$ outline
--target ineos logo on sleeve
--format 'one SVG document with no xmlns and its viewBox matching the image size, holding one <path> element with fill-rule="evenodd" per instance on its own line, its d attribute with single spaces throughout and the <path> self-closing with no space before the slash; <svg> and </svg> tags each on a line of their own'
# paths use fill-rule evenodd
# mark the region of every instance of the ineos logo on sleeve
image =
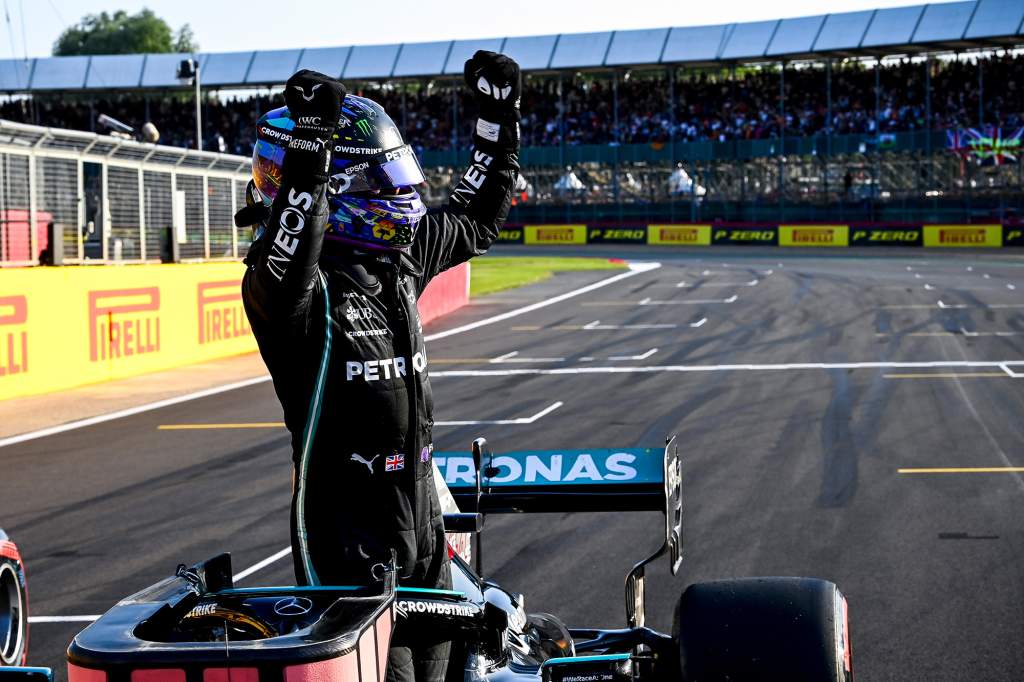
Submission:
<svg viewBox="0 0 1024 682">
<path fill-rule="evenodd" d="M 322 86 L 322 83 L 311 86 L 310 95 L 306 95 L 304 87 L 299 85 L 293 85 L 293 88 L 299 91 L 304 100 L 308 102 L 312 100 L 315 95 L 316 90 Z"/>
<path fill-rule="evenodd" d="M 279 221 L 279 225 L 284 232 L 290 235 L 297 235 L 304 227 L 305 218 L 302 211 L 308 211 L 312 205 L 313 199 L 311 195 L 306 192 L 302 192 L 296 195 L 294 188 L 289 190 L 288 201 L 290 205 L 282 211 Z M 297 208 L 301 206 L 301 211 Z"/>
<path fill-rule="evenodd" d="M 312 609 L 313 603 L 310 599 L 303 597 L 290 596 L 279 600 L 274 604 L 273 609 L 275 613 L 281 616 L 293 617 L 303 615 L 307 613 Z"/>
</svg>

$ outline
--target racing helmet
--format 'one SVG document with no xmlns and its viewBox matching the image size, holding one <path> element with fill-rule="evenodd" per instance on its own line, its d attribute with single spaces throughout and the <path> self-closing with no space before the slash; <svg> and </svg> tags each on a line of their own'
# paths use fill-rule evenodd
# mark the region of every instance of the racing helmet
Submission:
<svg viewBox="0 0 1024 682">
<path fill-rule="evenodd" d="M 417 226 L 427 210 L 414 186 L 425 182 L 423 171 L 412 148 L 405 144 L 394 122 L 378 103 L 364 97 L 346 95 L 337 127 L 333 135 L 328 196 L 329 214 L 325 240 L 376 250 L 405 250 L 411 245 Z M 294 125 L 289 109 L 282 107 L 264 114 L 257 123 L 257 137 L 253 154 L 253 184 L 268 206 L 280 189 L 284 156 Z"/>
</svg>

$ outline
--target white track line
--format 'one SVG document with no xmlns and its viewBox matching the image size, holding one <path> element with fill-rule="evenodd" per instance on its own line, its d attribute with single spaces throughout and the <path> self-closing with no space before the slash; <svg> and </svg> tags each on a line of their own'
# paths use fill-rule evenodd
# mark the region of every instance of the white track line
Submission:
<svg viewBox="0 0 1024 682">
<path fill-rule="evenodd" d="M 692 328 L 698 328 L 702 326 L 706 323 L 708 318 L 706 317 L 702 317 L 701 319 L 696 322 L 690 324 L 689 326 Z"/>
<path fill-rule="evenodd" d="M 641 330 L 664 329 L 675 329 L 679 325 L 670 323 L 660 324 L 638 324 L 616 325 L 601 325 L 599 320 L 595 320 L 582 326 L 582 330 L 588 331 L 599 330 Z"/>
<path fill-rule="evenodd" d="M 605 279 L 580 288 L 533 304 L 447 330 L 425 336 L 423 341 L 428 342 L 444 338 L 513 318 L 533 311 L 547 307 L 640 274 L 654 270 L 662 266 L 658 262 L 630 262 L 628 271 Z"/>
<path fill-rule="evenodd" d="M 701 299 L 667 300 L 652 300 L 650 297 L 640 300 L 637 305 L 643 306 L 658 305 L 698 305 L 721 304 L 730 304 L 738 300 L 738 295 L 736 294 L 726 299 Z"/>
<path fill-rule="evenodd" d="M 760 280 L 756 278 L 747 282 L 713 282 L 701 284 L 699 288 L 722 287 L 751 287 L 759 285 Z M 685 281 L 682 281 L 676 284 L 676 288 L 691 288 L 695 286 Z"/>
<path fill-rule="evenodd" d="M 563 401 L 558 401 L 529 417 L 503 420 L 471 420 L 449 421 L 435 421 L 433 426 L 457 426 L 480 425 L 527 425 L 532 424 L 564 405 Z"/>
<path fill-rule="evenodd" d="M 199 391 L 114 412 L 14 436 L 0 440 L 0 447 L 7 446 L 114 420 L 218 394 L 270 381 L 269 375 L 258 377 Z"/>
<path fill-rule="evenodd" d="M 924 361 L 920 362 L 870 362 L 824 363 L 750 364 L 633 366 L 599 366 L 556 368 L 527 368 L 500 370 L 458 370 L 430 372 L 431 378 L 543 375 L 616 374 L 645 373 L 689 373 L 763 371 L 767 372 L 780 371 L 828 370 L 903 369 L 974 368 L 995 368 L 1004 369 L 1011 366 L 1024 366 L 1024 361 Z"/>
<path fill-rule="evenodd" d="M 92 622 L 98 619 L 101 615 L 70 615 L 68 616 L 31 616 L 27 619 L 30 624 L 52 623 L 81 622 Z"/>
<path fill-rule="evenodd" d="M 1024 373 L 1017 372 L 1012 370 L 1008 365 L 1010 363 L 1002 363 L 998 366 L 1007 374 L 1013 378 L 1024 378 Z"/>
<path fill-rule="evenodd" d="M 234 584 L 291 554 L 290 545 L 236 574 L 231 578 Z M 28 620 L 30 624 L 84 622 L 92 622 L 98 619 L 101 615 L 69 615 L 65 616 L 30 616 Z"/>
<path fill-rule="evenodd" d="M 652 356 L 658 352 L 658 348 L 653 348 L 642 354 L 629 356 L 611 356 L 607 359 L 611 361 L 639 361 L 644 360 Z"/>
<path fill-rule="evenodd" d="M 516 363 L 541 363 L 564 362 L 565 358 L 561 357 L 557 358 L 553 357 L 530 358 L 526 357 L 519 357 L 519 351 L 513 351 L 494 358 L 487 361 L 491 364 Z"/>
<path fill-rule="evenodd" d="M 233 582 L 237 582 L 253 574 L 262 569 L 291 554 L 291 546 L 282 549 L 274 554 L 239 572 L 232 577 Z"/>
<path fill-rule="evenodd" d="M 936 303 L 940 309 L 966 309 L 970 308 L 983 309 L 1011 309 L 1024 308 L 1024 304 L 984 304 L 980 305 L 958 304 L 947 304 L 940 300 Z"/>
</svg>

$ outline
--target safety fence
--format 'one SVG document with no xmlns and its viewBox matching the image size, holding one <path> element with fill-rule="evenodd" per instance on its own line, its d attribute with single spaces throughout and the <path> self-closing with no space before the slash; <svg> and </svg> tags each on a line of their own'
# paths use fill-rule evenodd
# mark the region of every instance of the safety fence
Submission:
<svg viewBox="0 0 1024 682">
<path fill-rule="evenodd" d="M 251 173 L 251 161 L 244 157 L 167 147 L 89 133 L 30 126 L 0 120 L 0 265 L 16 265 L 121 262 L 174 262 L 195 260 L 236 259 L 245 253 L 249 240 L 248 229 L 236 229 L 231 217 L 244 200 L 244 190 Z"/>
<path fill-rule="evenodd" d="M 637 224 L 629 225 L 583 224 L 506 226 L 498 236 L 501 243 L 536 245 L 643 244 L 665 246 L 719 246 L 845 247 L 878 246 L 973 248 L 1024 247 L 1024 224 L 971 224 L 967 225 L 854 223 L 846 224 L 708 223 L 704 224 Z"/>
</svg>

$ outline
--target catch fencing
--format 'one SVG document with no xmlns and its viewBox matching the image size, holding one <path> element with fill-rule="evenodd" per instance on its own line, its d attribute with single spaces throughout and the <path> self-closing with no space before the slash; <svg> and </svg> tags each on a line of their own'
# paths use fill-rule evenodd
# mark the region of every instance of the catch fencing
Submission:
<svg viewBox="0 0 1024 682">
<path fill-rule="evenodd" d="M 244 187 L 251 175 L 251 160 L 245 157 L 141 143 L 104 135 L 18 124 L 0 120 L 0 265 L 169 262 L 236 259 L 244 255 L 250 241 L 248 228 L 235 228 L 232 215 L 245 201 Z"/>
</svg>

